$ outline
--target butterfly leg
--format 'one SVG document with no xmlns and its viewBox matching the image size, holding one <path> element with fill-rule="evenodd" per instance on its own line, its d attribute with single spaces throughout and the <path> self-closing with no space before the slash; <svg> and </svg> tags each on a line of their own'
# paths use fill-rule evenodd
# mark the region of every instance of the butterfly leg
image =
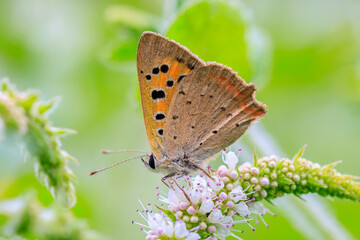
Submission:
<svg viewBox="0 0 360 240">
<path fill-rule="evenodd" d="M 175 183 L 179 189 L 183 192 L 184 195 L 191 205 L 193 205 L 194 209 L 195 207 L 193 203 L 192 203 L 190 198 L 189 196 L 184 189 L 180 186 L 178 182 L 177 182 L 175 177 L 172 178 Z"/>
<path fill-rule="evenodd" d="M 161 179 L 161 180 L 167 187 L 173 189 L 174 191 L 174 189 L 169 179 L 170 179 L 174 180 L 183 176 L 187 174 L 173 172 L 169 174 L 162 178 Z M 170 184 L 170 185 L 166 183 L 166 180 L 168 180 Z"/>
<path fill-rule="evenodd" d="M 215 179 L 204 169 L 193 161 L 189 159 L 188 160 L 188 161 L 201 171 L 208 177 L 213 181 L 215 181 Z"/>
<path fill-rule="evenodd" d="M 166 183 L 166 179 L 168 178 L 164 177 L 160 179 L 162 180 L 161 181 L 169 188 L 171 187 Z"/>
</svg>

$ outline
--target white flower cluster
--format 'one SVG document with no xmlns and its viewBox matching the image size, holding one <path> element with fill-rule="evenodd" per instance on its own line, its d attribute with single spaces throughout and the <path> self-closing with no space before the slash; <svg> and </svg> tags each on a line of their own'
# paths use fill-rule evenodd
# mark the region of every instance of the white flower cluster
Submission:
<svg viewBox="0 0 360 240">
<path fill-rule="evenodd" d="M 168 193 L 157 194 L 160 201 L 168 205 L 168 210 L 161 209 L 160 213 L 155 213 L 149 204 L 140 214 L 148 224 L 146 225 L 138 224 L 142 226 L 142 230 L 147 233 L 146 240 L 169 239 L 184 239 L 188 240 L 205 239 L 209 240 L 224 239 L 228 236 L 232 236 L 238 239 L 241 239 L 233 232 L 243 232 L 232 228 L 239 223 L 245 223 L 255 230 L 250 224 L 250 215 L 258 215 L 263 220 L 262 215 L 269 211 L 259 203 L 254 203 L 254 199 L 249 199 L 247 196 L 253 193 L 243 189 L 239 183 L 240 176 L 236 168 L 238 160 L 234 152 L 223 153 L 223 160 L 228 166 L 222 165 L 216 170 L 208 170 L 213 179 L 211 179 L 203 173 L 195 177 L 189 177 L 184 181 L 185 185 L 181 186 L 176 182 L 170 182 L 170 187 Z"/>
</svg>

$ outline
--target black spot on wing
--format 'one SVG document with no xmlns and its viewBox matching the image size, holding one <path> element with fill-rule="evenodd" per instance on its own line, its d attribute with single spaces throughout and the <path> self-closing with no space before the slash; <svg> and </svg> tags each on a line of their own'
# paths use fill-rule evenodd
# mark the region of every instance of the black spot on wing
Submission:
<svg viewBox="0 0 360 240">
<path fill-rule="evenodd" d="M 178 84 L 181 80 L 182 82 L 182 79 L 187 75 L 185 74 L 181 74 L 178 79 L 177 82 Z"/>
<path fill-rule="evenodd" d="M 157 112 L 154 116 L 155 120 L 160 121 L 164 120 L 166 116 L 165 115 L 165 114 L 161 112 Z"/>
<path fill-rule="evenodd" d="M 159 70 L 160 72 L 159 67 L 154 67 L 152 71 L 152 73 L 156 75 L 159 74 Z"/>
<path fill-rule="evenodd" d="M 164 99 L 165 97 L 165 91 L 162 89 L 153 89 L 151 93 L 151 96 L 154 101 L 159 101 Z"/>
<path fill-rule="evenodd" d="M 157 129 L 157 132 L 160 137 L 164 136 L 163 135 L 163 130 L 164 129 L 161 128 Z"/>
<path fill-rule="evenodd" d="M 166 84 L 167 87 L 172 87 L 173 86 L 175 81 L 171 78 L 168 78 Z"/>
<path fill-rule="evenodd" d="M 165 64 L 161 65 L 160 69 L 162 73 L 167 73 L 169 69 L 169 65 Z"/>
</svg>

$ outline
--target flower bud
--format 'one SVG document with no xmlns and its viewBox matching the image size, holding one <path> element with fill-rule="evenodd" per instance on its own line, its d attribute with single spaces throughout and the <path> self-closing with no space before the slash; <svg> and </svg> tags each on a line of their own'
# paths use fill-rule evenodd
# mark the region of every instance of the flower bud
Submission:
<svg viewBox="0 0 360 240">
<path fill-rule="evenodd" d="M 197 220 L 199 220 L 197 216 L 192 216 L 190 219 L 191 224 L 192 223 L 195 223 L 199 221 Z"/>
<path fill-rule="evenodd" d="M 276 166 L 276 162 L 274 161 L 270 161 L 268 165 L 270 168 L 274 168 Z"/>
<path fill-rule="evenodd" d="M 229 191 L 230 191 L 234 188 L 233 185 L 234 184 L 229 183 L 226 185 L 226 189 Z"/>
<path fill-rule="evenodd" d="M 263 186 L 268 186 L 269 184 L 269 179 L 265 177 L 263 177 L 262 179 L 261 177 L 260 184 Z"/>
<path fill-rule="evenodd" d="M 177 218 L 181 218 L 183 216 L 183 212 L 181 211 L 179 211 L 175 213 L 175 215 Z"/>
<path fill-rule="evenodd" d="M 300 180 L 300 176 L 296 174 L 293 176 L 293 180 L 296 182 L 299 182 Z"/>
<path fill-rule="evenodd" d="M 262 190 L 260 193 L 261 197 L 265 198 L 267 195 L 267 191 L 266 190 Z"/>
<path fill-rule="evenodd" d="M 199 229 L 201 230 L 205 230 L 207 228 L 207 224 L 205 222 L 201 222 L 199 225 Z"/>
<path fill-rule="evenodd" d="M 254 177 L 252 177 L 250 181 L 253 185 L 254 184 L 258 183 L 258 178 Z"/>
<path fill-rule="evenodd" d="M 193 206 L 190 206 L 187 210 L 188 213 L 192 215 L 195 214 L 196 210 Z"/>
<path fill-rule="evenodd" d="M 228 208 L 233 208 L 235 206 L 234 202 L 230 200 L 230 201 L 227 202 L 226 205 Z"/>
<path fill-rule="evenodd" d="M 238 178 L 238 173 L 236 171 L 232 171 L 229 176 L 230 176 L 230 178 L 234 180 Z"/>
<path fill-rule="evenodd" d="M 219 195 L 219 199 L 224 200 L 228 199 L 227 198 L 227 194 L 225 192 L 221 192 Z"/>
<path fill-rule="evenodd" d="M 259 173 L 259 169 L 255 167 L 252 167 L 250 170 L 251 174 L 255 175 L 256 177 Z"/>
<path fill-rule="evenodd" d="M 182 202 L 179 204 L 179 208 L 182 210 L 184 210 L 188 208 L 189 204 L 186 202 Z"/>
<path fill-rule="evenodd" d="M 211 233 L 215 233 L 216 231 L 216 227 L 213 225 L 212 225 L 208 227 L 208 232 Z"/>
</svg>

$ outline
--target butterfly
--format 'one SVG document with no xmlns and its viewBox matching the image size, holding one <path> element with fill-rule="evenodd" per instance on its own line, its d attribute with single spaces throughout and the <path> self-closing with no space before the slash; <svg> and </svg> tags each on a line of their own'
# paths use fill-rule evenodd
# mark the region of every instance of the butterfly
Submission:
<svg viewBox="0 0 360 240">
<path fill-rule="evenodd" d="M 228 67 L 214 62 L 206 63 L 193 54 L 185 47 L 154 32 L 144 32 L 140 38 L 137 53 L 137 68 L 143 114 L 148 139 L 152 152 L 143 161 L 146 167 L 153 171 L 163 173 L 166 178 L 183 176 L 199 170 L 204 171 L 209 161 L 219 152 L 233 143 L 244 134 L 252 122 L 265 115 L 266 111 L 265 106 L 255 99 L 255 85 L 247 83 Z"/>
</svg>

